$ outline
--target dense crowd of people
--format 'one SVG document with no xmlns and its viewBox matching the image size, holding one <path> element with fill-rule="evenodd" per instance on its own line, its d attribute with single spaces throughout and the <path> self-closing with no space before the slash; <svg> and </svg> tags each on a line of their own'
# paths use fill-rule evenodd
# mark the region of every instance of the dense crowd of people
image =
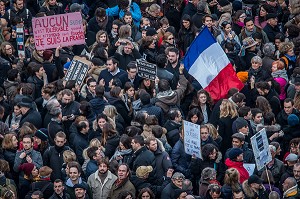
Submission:
<svg viewBox="0 0 300 199">
<path fill-rule="evenodd" d="M 216 199 L 220 198 L 227 199 L 295 199 L 300 198 L 300 148 L 300 69 L 299 65 L 300 41 L 300 0 L 189 0 L 146 1 L 140 0 L 93 0 L 47 0 L 43 1 L 23 0 L 0 0 L 0 150 L 0 199 L 89 199 L 157 199 Z M 193 41 L 205 26 L 224 50 L 244 87 L 240 90 L 231 87 L 225 98 L 215 99 L 193 78 L 198 74 L 189 74 L 182 61 Z M 40 50 L 36 50 L 32 24 L 32 18 L 62 14 L 72 12 L 81 12 L 86 44 Z M 256 164 L 250 138 L 262 129 L 266 130 L 272 160 L 261 170 L 254 169 L 253 173 L 245 169 L 244 164 Z M 183 120 L 200 125 L 201 150 L 202 158 L 185 153 Z M 81 86 L 74 80 L 64 80 L 72 61 L 75 56 L 90 62 L 89 69 Z M 138 74 L 138 59 L 143 59 L 157 66 L 157 76 L 154 81 Z M 25 54 L 21 53 L 16 30 L 23 27 Z"/>
</svg>

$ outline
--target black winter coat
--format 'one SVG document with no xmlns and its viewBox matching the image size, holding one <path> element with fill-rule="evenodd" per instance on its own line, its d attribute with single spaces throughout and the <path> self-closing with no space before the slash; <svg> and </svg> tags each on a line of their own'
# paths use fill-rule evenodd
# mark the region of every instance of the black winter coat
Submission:
<svg viewBox="0 0 300 199">
<path fill-rule="evenodd" d="M 78 161 L 81 165 L 84 163 L 83 152 L 83 150 L 89 146 L 89 144 L 88 135 L 85 135 L 79 132 L 79 133 L 76 134 L 72 144 L 74 148 L 74 151 L 77 157 Z"/>
<path fill-rule="evenodd" d="M 37 129 L 41 128 L 43 123 L 42 124 L 42 119 L 40 113 L 32 109 L 31 109 L 27 111 L 27 113 L 22 116 L 19 126 L 22 126 L 25 122 L 29 122 L 33 124 Z"/>
<path fill-rule="evenodd" d="M 61 131 L 65 132 L 64 131 L 64 129 L 63 124 L 56 121 L 54 121 L 52 120 L 48 125 L 48 135 L 49 143 L 52 145 L 54 145 L 54 140 L 56 133 L 60 132 Z"/>
<path fill-rule="evenodd" d="M 143 147 L 133 153 L 132 158 L 132 162 L 130 166 L 131 170 L 135 173 L 136 169 L 140 166 L 152 166 L 153 168 L 153 172 L 152 170 L 151 174 L 154 175 L 156 170 L 155 158 L 154 154 L 150 151 L 144 146 Z"/>
<path fill-rule="evenodd" d="M 175 147 L 174 146 L 179 139 L 180 137 L 179 132 L 179 128 L 181 125 L 182 124 L 176 123 L 174 121 L 170 120 L 169 120 L 165 123 L 164 128 L 168 129 L 167 130 L 167 135 L 166 133 L 167 140 L 171 147 Z"/>
<path fill-rule="evenodd" d="M 129 115 L 129 112 L 126 106 L 124 101 L 120 98 L 111 97 L 113 98 L 109 98 L 108 103 L 114 106 L 115 106 L 118 111 L 118 112 L 122 117 L 124 120 L 127 126 L 128 125 L 129 125 L 131 121 L 132 117 L 133 116 Z"/>
<path fill-rule="evenodd" d="M 55 15 L 61 14 L 65 13 L 64 12 L 61 6 L 56 5 L 52 6 L 49 5 L 49 8 L 45 6 L 41 7 L 40 11 L 39 12 L 49 13 L 49 11 L 51 11 L 55 13 Z"/>
<path fill-rule="evenodd" d="M 182 27 L 179 31 L 178 35 L 179 41 L 179 46 L 181 50 L 185 53 L 186 53 L 187 48 L 190 46 L 193 41 L 195 37 L 195 31 L 194 26 L 187 29 L 186 29 Z"/>
<path fill-rule="evenodd" d="M 6 60 L 0 56 L 0 85 L 3 85 L 4 82 L 7 78 L 7 71 L 11 69 L 10 62 Z"/>
<path fill-rule="evenodd" d="M 105 150 L 104 152 L 105 156 L 109 158 L 110 159 L 113 155 L 117 147 L 118 147 L 120 138 L 118 134 L 116 134 L 108 138 L 107 139 L 106 144 L 104 146 Z"/>
<path fill-rule="evenodd" d="M 134 61 L 136 61 L 136 59 L 140 59 L 141 57 L 141 53 L 140 55 L 139 51 L 135 48 L 133 49 L 131 54 L 125 54 L 123 49 L 122 53 L 117 52 L 114 54 L 115 58 L 119 61 L 119 68 L 120 68 L 126 71 L 127 70 L 127 66 L 129 62 Z"/>
<path fill-rule="evenodd" d="M 231 140 L 232 140 L 231 136 L 233 135 L 232 128 L 233 121 L 235 121 L 237 117 L 231 118 L 231 116 L 226 116 L 228 117 L 222 117 L 220 118 L 218 123 L 219 129 L 218 131 L 220 136 L 223 138 L 222 142 L 222 146 L 220 148 L 220 152 L 221 150 L 222 154 L 225 154 L 226 150 L 232 146 Z"/>
<path fill-rule="evenodd" d="M 166 199 L 174 199 L 175 197 L 176 190 L 179 190 L 180 188 L 176 186 L 173 182 L 170 182 L 163 190 L 161 196 L 161 198 Z"/>
</svg>

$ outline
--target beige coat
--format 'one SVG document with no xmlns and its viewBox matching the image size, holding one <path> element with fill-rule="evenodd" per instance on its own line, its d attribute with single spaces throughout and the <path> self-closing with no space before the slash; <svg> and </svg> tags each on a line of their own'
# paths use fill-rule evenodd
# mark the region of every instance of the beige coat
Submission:
<svg viewBox="0 0 300 199">
<path fill-rule="evenodd" d="M 92 191 L 93 197 L 95 199 L 107 199 L 107 197 L 108 197 L 113 184 L 117 180 L 117 176 L 116 176 L 109 171 L 108 170 L 108 174 L 102 185 L 102 183 L 98 175 L 99 170 L 96 171 L 96 172 L 89 176 L 88 181 L 89 182 L 87 182 Z"/>
</svg>

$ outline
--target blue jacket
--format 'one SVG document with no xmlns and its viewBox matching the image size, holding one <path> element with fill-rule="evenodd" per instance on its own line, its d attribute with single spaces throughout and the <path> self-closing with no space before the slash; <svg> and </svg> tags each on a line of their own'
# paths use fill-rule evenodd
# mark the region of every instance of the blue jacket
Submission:
<svg viewBox="0 0 300 199">
<path fill-rule="evenodd" d="M 88 178 L 91 174 L 95 173 L 98 169 L 98 166 L 96 161 L 95 160 L 91 160 L 87 163 L 86 172 L 86 178 Z"/>
<path fill-rule="evenodd" d="M 136 26 L 139 27 L 140 23 L 140 21 L 142 17 L 141 11 L 139 5 L 134 2 L 133 2 L 130 7 L 130 11 L 132 15 L 133 21 Z M 111 8 L 107 8 L 106 11 L 107 16 L 118 16 L 119 14 L 119 18 L 122 19 L 124 17 L 125 13 L 124 11 L 120 9 L 118 5 L 116 6 Z"/>
<path fill-rule="evenodd" d="M 176 172 L 180 172 L 185 175 L 186 178 L 189 178 L 191 174 L 190 170 L 191 156 L 185 153 L 184 144 L 182 139 L 180 138 L 173 147 L 171 155 L 171 160 L 174 168 Z"/>
</svg>

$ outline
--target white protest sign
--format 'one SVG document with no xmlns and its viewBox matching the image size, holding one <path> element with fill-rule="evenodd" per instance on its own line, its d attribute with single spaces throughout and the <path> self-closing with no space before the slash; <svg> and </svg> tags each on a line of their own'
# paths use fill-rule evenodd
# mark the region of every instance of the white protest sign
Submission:
<svg viewBox="0 0 300 199">
<path fill-rule="evenodd" d="M 202 158 L 201 149 L 200 129 L 200 125 L 195 124 L 187 121 L 183 121 L 184 125 L 184 144 L 185 152 L 190 155 L 194 155 L 199 158 Z"/>
<path fill-rule="evenodd" d="M 255 164 L 245 163 L 244 162 L 243 166 L 248 172 L 250 177 L 254 172 L 255 168 Z"/>
<path fill-rule="evenodd" d="M 251 138 L 252 147 L 255 158 L 255 160 L 257 168 L 258 171 L 262 169 L 265 165 L 269 163 L 272 159 L 271 153 L 269 147 L 268 139 L 267 137 L 265 128 L 261 130 L 253 136 Z"/>
</svg>

